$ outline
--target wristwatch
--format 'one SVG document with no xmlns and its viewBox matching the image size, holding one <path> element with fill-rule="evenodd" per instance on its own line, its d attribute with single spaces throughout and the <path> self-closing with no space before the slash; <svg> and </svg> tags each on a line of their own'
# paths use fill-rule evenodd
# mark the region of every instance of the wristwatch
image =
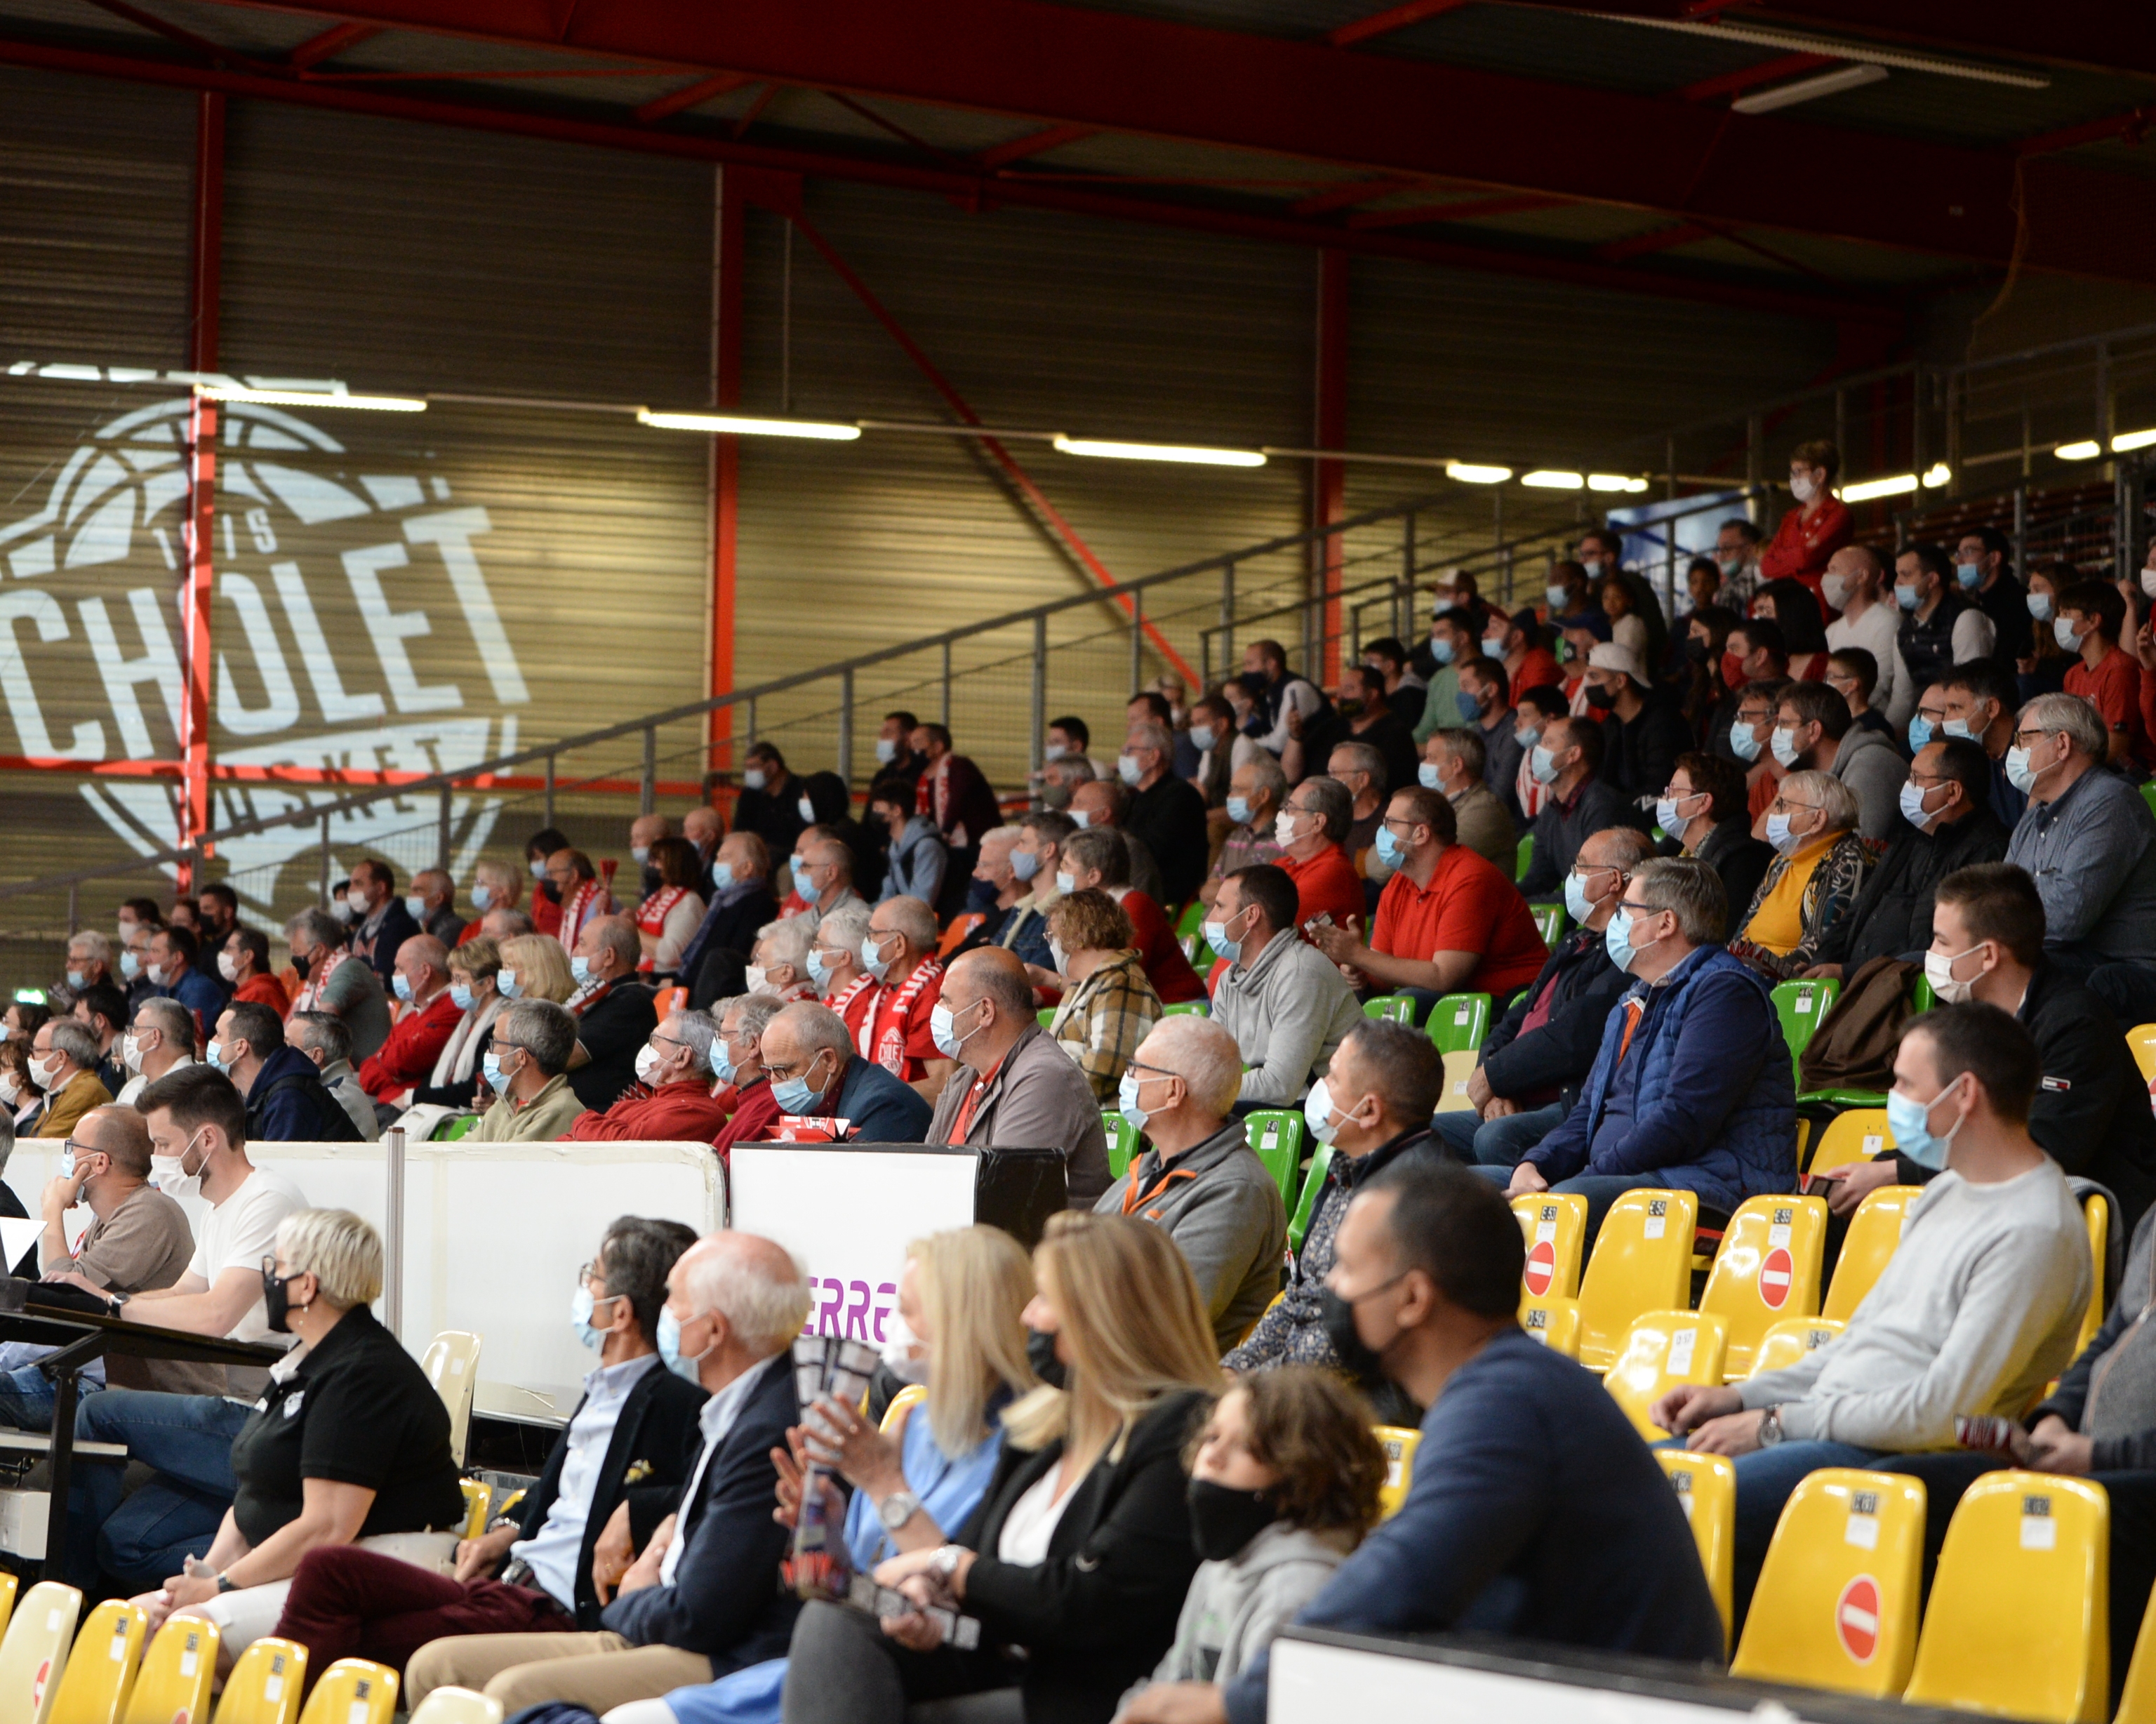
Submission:
<svg viewBox="0 0 2156 1724">
<path fill-rule="evenodd" d="M 934 1554 L 931 1567 L 938 1577 L 947 1582 L 953 1577 L 963 1549 L 957 1545 L 947 1544 L 938 1548 Z"/>
<path fill-rule="evenodd" d="M 919 1499 L 909 1490 L 903 1489 L 883 1499 L 877 1505 L 878 1516 L 886 1530 L 895 1533 L 922 1507 Z"/>
<path fill-rule="evenodd" d="M 116 1320 L 121 1317 L 126 1300 L 118 1295 L 107 1295 L 106 1305 L 109 1315 Z"/>
<path fill-rule="evenodd" d="M 1758 1431 L 1758 1440 L 1762 1448 L 1776 1445 L 1783 1440 L 1784 1434 L 1781 1426 L 1779 1405 L 1768 1408 L 1763 1413 Z"/>
<path fill-rule="evenodd" d="M 217 1592 L 221 1594 L 238 1590 L 236 1583 L 231 1581 L 228 1575 L 220 1572 L 217 1578 Z"/>
</svg>

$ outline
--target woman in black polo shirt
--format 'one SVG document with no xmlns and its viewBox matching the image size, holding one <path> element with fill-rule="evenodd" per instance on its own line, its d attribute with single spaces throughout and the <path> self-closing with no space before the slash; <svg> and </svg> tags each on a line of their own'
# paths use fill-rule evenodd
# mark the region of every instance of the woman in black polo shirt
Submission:
<svg viewBox="0 0 2156 1724">
<path fill-rule="evenodd" d="M 297 1335 L 300 1344 L 273 1368 L 266 1395 L 232 1444 L 237 1495 L 205 1559 L 138 1600 L 151 1613 L 151 1633 L 173 1610 L 213 1619 L 221 1629 L 220 1660 L 228 1665 L 249 1643 L 273 1631 L 300 1558 L 316 1546 L 354 1543 L 432 1567 L 452 1557 L 464 1509 L 446 1408 L 416 1361 L 367 1309 L 382 1289 L 383 1256 L 380 1237 L 362 1218 L 343 1210 L 307 1209 L 289 1215 L 278 1231 L 275 1257 L 263 1266 L 269 1326 Z"/>
</svg>

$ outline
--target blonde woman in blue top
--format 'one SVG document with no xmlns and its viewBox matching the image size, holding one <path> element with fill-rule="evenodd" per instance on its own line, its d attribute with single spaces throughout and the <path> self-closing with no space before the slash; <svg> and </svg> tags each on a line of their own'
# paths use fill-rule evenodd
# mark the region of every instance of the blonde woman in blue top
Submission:
<svg viewBox="0 0 2156 1724">
<path fill-rule="evenodd" d="M 937 1233 L 911 1243 L 898 1284 L 897 1313 L 918 1344 L 893 1367 L 927 1388 L 927 1397 L 900 1414 L 902 1423 L 888 1435 L 849 1411 L 833 1420 L 845 1433 L 836 1465 L 852 1493 L 850 1504 L 838 1485 L 826 1480 L 827 1512 L 834 1521 L 843 1516 L 845 1544 L 855 1572 L 866 1572 L 902 1552 L 936 1548 L 973 1514 L 995 1470 L 1002 1443 L 1001 1409 L 1037 1385 L 1020 1315 L 1034 1295 L 1034 1281 L 1029 1257 L 1011 1235 L 996 1227 L 977 1226 Z M 712 1683 L 678 1689 L 661 1699 L 629 1702 L 606 1713 L 604 1724 L 778 1724 L 787 1661 L 782 1658 L 749 1666 Z M 792 1454 L 778 1456 L 781 1480 L 776 1518 L 791 1526 L 797 1515 L 807 1433 L 798 1427 L 788 1433 Z"/>
</svg>

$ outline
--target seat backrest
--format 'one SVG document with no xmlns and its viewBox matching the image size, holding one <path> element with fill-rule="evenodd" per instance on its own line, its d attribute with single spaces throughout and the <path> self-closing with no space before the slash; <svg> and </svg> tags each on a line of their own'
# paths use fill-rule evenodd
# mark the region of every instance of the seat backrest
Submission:
<svg viewBox="0 0 2156 1724">
<path fill-rule="evenodd" d="M 1538 933 L 1547 948 L 1553 949 L 1565 934 L 1568 917 L 1564 906 L 1559 903 L 1536 903 L 1529 907 Z"/>
<path fill-rule="evenodd" d="M 1515 881 L 1523 878 L 1531 864 L 1533 845 L 1532 834 L 1521 836 L 1516 849 Z"/>
<path fill-rule="evenodd" d="M 2076 1358 L 2093 1339 L 2104 1318 L 2110 1205 L 2101 1195 L 2092 1193 L 2083 1196 L 2082 1204 L 2089 1238 L 2092 1259 L 2092 1293 L 2073 1350 Z"/>
<path fill-rule="evenodd" d="M 1709 1588 L 1723 1622 L 1726 1653 L 1732 1629 L 1733 1609 L 1733 1562 L 1736 1472 L 1732 1460 L 1717 1454 L 1657 1449 L 1653 1452 L 1670 1480 L 1691 1529 Z"/>
<path fill-rule="evenodd" d="M 68 1658 L 83 1598 L 76 1588 L 47 1581 L 31 1588 L 12 1615 L 4 1639 L 0 1638 L 0 1717 L 13 1724 L 46 1724 Z"/>
<path fill-rule="evenodd" d="M 1431 1040 L 1441 1053 L 1478 1050 L 1486 1032 L 1491 1001 L 1488 994 L 1459 993 L 1441 996 L 1432 1008 L 1426 1025 Z"/>
<path fill-rule="evenodd" d="M 1522 1278 L 1523 1292 L 1528 1299 L 1557 1298 L 1576 1299 L 1578 1293 L 1588 1206 L 1582 1194 L 1546 1192 L 1521 1195 L 1511 1200 L 1511 1207 L 1522 1226 L 1527 1255 Z"/>
<path fill-rule="evenodd" d="M 11 1572 L 0 1571 L 0 1634 L 4 1634 L 5 1629 L 12 1616 L 19 1584 L 18 1577 Z"/>
<path fill-rule="evenodd" d="M 116 1724 L 131 1689 L 147 1626 L 146 1611 L 122 1599 L 110 1599 L 98 1604 L 80 1629 L 49 1711 L 49 1724 Z"/>
<path fill-rule="evenodd" d="M 363 1659 L 345 1658 L 331 1665 L 316 1683 L 301 1716 L 300 1724 L 392 1724 L 400 1680 L 397 1670 Z"/>
<path fill-rule="evenodd" d="M 1839 980 L 1791 980 L 1779 984 L 1772 990 L 1773 1001 L 1794 1062 L 1801 1056 L 1824 1016 L 1830 1010 L 1841 989 Z"/>
<path fill-rule="evenodd" d="M 2015 1470 L 1988 1474 L 1969 1487 L 1954 1512 L 1938 1561 L 1906 1696 L 1911 1702 L 2002 1714 L 2052 1724 L 2101 1724 L 2108 1707 L 2108 1498 L 2102 1485 L 2083 1480 Z"/>
<path fill-rule="evenodd" d="M 1331 1145 L 1320 1143 L 1314 1152 L 1309 1169 L 1304 1176 L 1301 1191 L 1291 1218 L 1287 1241 L 1291 1250 L 1300 1250 L 1323 1188 L 1333 1150 Z"/>
<path fill-rule="evenodd" d="M 1605 1386 L 1645 1440 L 1660 1441 L 1669 1434 L 1647 1417 L 1650 1408 L 1667 1390 L 1681 1384 L 1721 1385 L 1727 1339 L 1726 1325 L 1719 1317 L 1681 1309 L 1642 1313 L 1630 1325 L 1622 1349 L 1604 1377 Z"/>
<path fill-rule="evenodd" d="M 492 1487 L 480 1480 L 465 1477 L 459 1481 L 465 1505 L 464 1537 L 475 1539 L 483 1536 L 489 1519 L 492 1496 Z"/>
<path fill-rule="evenodd" d="M 451 1423 L 450 1442 L 453 1461 L 459 1467 L 464 1464 L 476 1382 L 477 1365 L 482 1346 L 480 1335 L 465 1331 L 442 1331 L 429 1344 L 421 1361 L 424 1371 L 448 1409 Z"/>
<path fill-rule="evenodd" d="M 1444 1077 L 1442 1090 L 1435 1113 L 1440 1114 L 1475 1110 L 1468 1093 L 1470 1081 L 1481 1060 L 1478 1050 L 1468 1048 L 1445 1052 L 1441 1056 Z"/>
<path fill-rule="evenodd" d="M 1104 1109 L 1101 1114 L 1106 1142 L 1107 1161 L 1111 1178 L 1120 1179 L 1127 1170 L 1138 1149 L 1138 1132 L 1117 1109 Z"/>
<path fill-rule="evenodd" d="M 1689 1304 L 1691 1267 L 1697 1213 L 1697 1195 L 1689 1191 L 1642 1188 L 1621 1194 L 1607 1212 L 1582 1280 L 1579 1297 L 1582 1320 L 1580 1361 L 1595 1370 L 1607 1370 L 1617 1357 L 1634 1320 L 1644 1311 L 1681 1310 Z"/>
<path fill-rule="evenodd" d="M 1050 1027 L 1055 1016 L 1058 1008 L 1051 1006 L 1037 1009 L 1036 1020 L 1040 1027 L 1045 1030 Z"/>
<path fill-rule="evenodd" d="M 1753 1356 L 1750 1375 L 1758 1375 L 1798 1362 L 1808 1353 L 1844 1331 L 1845 1322 L 1820 1317 L 1796 1317 L 1785 1319 L 1771 1325 L 1762 1335 Z"/>
<path fill-rule="evenodd" d="M 909 1408 L 925 1400 L 928 1392 L 926 1385 L 916 1383 L 903 1386 L 892 1396 L 879 1428 L 881 1434 L 889 1434 Z"/>
<path fill-rule="evenodd" d="M 1387 1474 L 1380 1490 L 1379 1520 L 1389 1519 L 1403 1502 L 1411 1482 L 1414 1455 L 1420 1439 L 1420 1432 L 1415 1428 L 1380 1425 L 1373 1428 L 1387 1458 Z"/>
<path fill-rule="evenodd" d="M 652 1001 L 658 1022 L 663 1025 L 666 1018 L 676 1012 L 689 1009 L 690 990 L 685 986 L 677 986 L 657 991 Z"/>
<path fill-rule="evenodd" d="M 2127 1043 L 2137 1063 L 2144 1082 L 2156 1081 L 2156 1023 L 2145 1023 L 2135 1027 L 2127 1032 Z"/>
<path fill-rule="evenodd" d="M 2113 1724 L 2156 1724 L 2156 1608 L 2150 1608 L 2144 1613 L 2133 1648 Z"/>
<path fill-rule="evenodd" d="M 1732 1671 L 1743 1676 L 1888 1698 L 1899 1695 L 1907 1680 L 1917 1644 L 1926 1496 L 1923 1483 L 1912 1478 L 1846 1469 L 1826 1469 L 1807 1474 L 1785 1503 L 1766 1555 Z"/>
<path fill-rule="evenodd" d="M 1549 1349 L 1576 1361 L 1579 1356 L 1580 1313 L 1577 1299 L 1550 1297 L 1522 1299 L 1518 1312 L 1522 1327 L 1529 1335 Z"/>
<path fill-rule="evenodd" d="M 983 913 L 972 912 L 956 917 L 944 930 L 937 943 L 937 954 L 939 957 L 947 959 L 952 952 L 987 920 Z M 664 1014 L 660 1019 L 663 1025 Z"/>
<path fill-rule="evenodd" d="M 1811 1154 L 1811 1168 L 1822 1171 L 1852 1161 L 1872 1158 L 1896 1146 L 1884 1108 L 1847 1108 L 1832 1119 Z"/>
<path fill-rule="evenodd" d="M 191 1616 L 170 1619 L 146 1650 L 123 1716 L 124 1724 L 172 1724 L 180 1718 L 206 1724 L 221 1636 L 218 1626 L 207 1619 Z"/>
<path fill-rule="evenodd" d="M 459 1687 L 442 1687 L 433 1690 L 417 1711 L 411 1714 L 408 1724 L 501 1724 L 505 1712 L 502 1703 L 482 1693 Z"/>
<path fill-rule="evenodd" d="M 1190 1015 L 1209 1016 L 1209 1006 L 1204 1001 L 1199 1001 L 1164 1005 L 1162 1009 L 1163 1016 Z"/>
<path fill-rule="evenodd" d="M 1818 1311 L 1828 1212 L 1825 1198 L 1776 1195 L 1748 1199 L 1738 1207 L 1725 1231 L 1698 1308 L 1722 1316 L 1728 1326 L 1729 1343 L 1723 1369 L 1732 1381 L 1753 1374 L 1754 1353 L 1768 1327 L 1786 1316 L 1808 1316 Z"/>
<path fill-rule="evenodd" d="M 1924 1188 L 1909 1186 L 1891 1186 L 1876 1188 L 1862 1200 L 1851 1222 L 1820 1314 L 1830 1319 L 1845 1322 L 1868 1294 L 1898 1244 L 1911 1211 Z"/>
<path fill-rule="evenodd" d="M 1274 1176 L 1286 1203 L 1294 1201 L 1307 1124 L 1300 1110 L 1255 1110 L 1245 1116 L 1246 1142 Z"/>
<path fill-rule="evenodd" d="M 240 1654 L 224 1684 L 214 1724 L 291 1724 L 297 1718 L 309 1655 L 304 1644 L 266 1636 L 253 1642 Z"/>
<path fill-rule="evenodd" d="M 1394 994 L 1375 997 L 1363 1003 L 1364 1016 L 1375 1020 L 1412 1024 L 1414 1001 L 1406 995 Z"/>
</svg>

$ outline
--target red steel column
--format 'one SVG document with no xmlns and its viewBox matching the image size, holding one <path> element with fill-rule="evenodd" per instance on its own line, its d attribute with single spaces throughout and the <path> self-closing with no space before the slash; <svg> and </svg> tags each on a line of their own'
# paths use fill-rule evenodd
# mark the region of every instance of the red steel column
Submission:
<svg viewBox="0 0 2156 1724">
<path fill-rule="evenodd" d="M 1337 450 L 1347 446 L 1349 256 L 1344 250 L 1326 249 L 1319 255 L 1315 380 L 1315 447 Z M 1314 552 L 1312 573 L 1324 597 L 1322 676 L 1329 687 L 1339 673 L 1342 623 L 1339 596 L 1343 583 L 1343 546 L 1342 535 L 1328 537 Z M 1315 531 L 1339 522 L 1345 514 L 1345 464 L 1336 461 L 1319 461 L 1313 465 L 1312 487 L 1312 526 Z"/>
<path fill-rule="evenodd" d="M 193 889 L 193 861 L 186 852 L 209 825 L 210 688 L 213 667 L 211 621 L 218 405 L 197 397 L 187 425 L 187 517 L 182 540 L 187 558 L 182 598 L 182 625 L 186 685 L 180 741 L 183 772 L 179 839 L 182 852 L 177 884 L 182 894 Z M 205 92 L 198 99 L 194 207 L 190 265 L 190 330 L 187 365 L 199 373 L 218 369 L 225 106 L 223 95 Z"/>
<path fill-rule="evenodd" d="M 742 284 L 745 196 L 732 183 L 736 172 L 722 166 L 714 169 L 718 188 L 715 212 L 711 406 L 728 410 L 740 406 Z M 735 613 L 737 592 L 738 438 L 720 435 L 711 439 L 710 537 L 712 553 L 711 586 L 711 695 L 724 694 L 735 684 Z M 732 708 L 714 710 L 707 729 L 710 769 L 727 769 L 734 764 L 732 742 L 736 728 Z"/>
</svg>

